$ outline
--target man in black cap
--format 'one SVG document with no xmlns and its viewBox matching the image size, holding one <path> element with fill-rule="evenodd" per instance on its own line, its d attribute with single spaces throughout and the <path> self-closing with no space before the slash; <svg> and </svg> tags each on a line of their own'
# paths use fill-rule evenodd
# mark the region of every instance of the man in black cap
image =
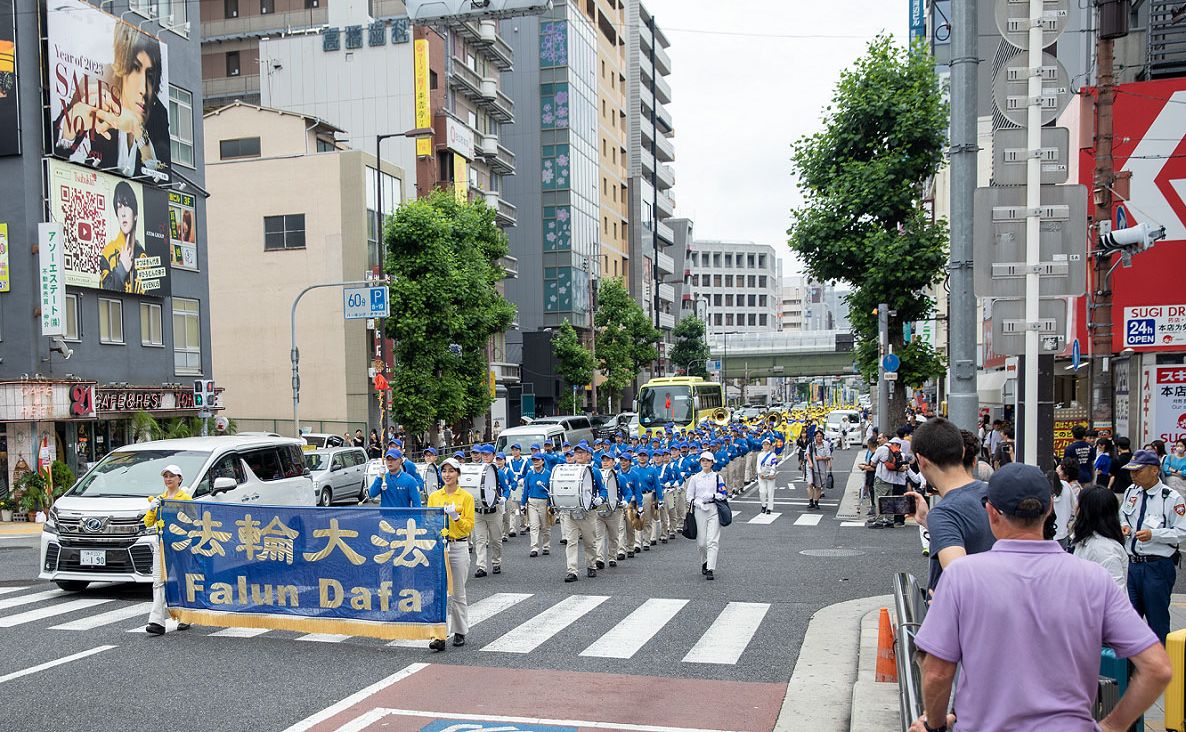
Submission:
<svg viewBox="0 0 1186 732">
<path fill-rule="evenodd" d="M 1145 619 L 1164 645 L 1170 622 L 1169 607 L 1179 559 L 1178 545 L 1186 538 L 1186 504 L 1180 494 L 1162 482 L 1160 460 L 1154 451 L 1140 450 L 1122 467 L 1129 472 L 1132 482 L 1122 498 L 1120 521 L 1130 559 L 1127 584 L 1128 593 L 1133 606 Z"/>
<path fill-rule="evenodd" d="M 1171 679 L 1170 659 L 1152 631 L 1141 623 L 1131 604 L 1103 567 L 1067 554 L 1057 542 L 1043 539 L 1044 522 L 1052 509 L 1050 482 L 1040 468 L 1012 462 L 993 474 L 983 501 L 996 542 L 990 550 L 959 559 L 947 567 L 916 639 L 922 658 L 924 715 L 911 725 L 910 732 L 945 732 L 952 719 L 947 713 L 957 666 L 962 664 L 954 711 L 960 730 L 1100 729 L 1104 732 L 1126 730 L 1157 698 Z M 1135 668 L 1123 698 L 1097 726 L 1093 718 L 1102 645 L 1113 649 L 1118 657 L 1130 659 Z"/>
</svg>

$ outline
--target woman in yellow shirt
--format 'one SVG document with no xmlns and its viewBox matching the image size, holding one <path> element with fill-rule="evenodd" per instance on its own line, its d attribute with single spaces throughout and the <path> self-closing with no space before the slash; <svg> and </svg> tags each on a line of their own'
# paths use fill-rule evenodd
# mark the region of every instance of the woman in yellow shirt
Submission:
<svg viewBox="0 0 1186 732">
<path fill-rule="evenodd" d="M 450 583 L 448 602 L 448 625 L 452 627 L 454 646 L 463 646 L 468 632 L 468 610 L 465 586 L 469 570 L 468 538 L 474 526 L 475 507 L 473 496 L 465 490 L 461 490 L 458 482 L 461 472 L 461 464 L 454 457 L 444 461 L 440 468 L 443 486 L 429 495 L 427 505 L 431 508 L 443 508 L 447 516 L 447 527 L 441 532 L 446 545 L 446 555 L 449 563 Z M 442 651 L 446 649 L 445 638 L 431 640 L 429 648 L 435 651 Z"/>
<path fill-rule="evenodd" d="M 166 490 L 159 495 L 150 498 L 151 505 L 144 517 L 144 522 L 147 527 L 156 529 L 159 535 L 163 535 L 164 521 L 158 517 L 163 500 L 192 500 L 191 496 L 181 488 L 183 476 L 179 467 L 173 463 L 165 467 L 161 473 Z M 153 561 L 153 603 L 146 629 L 147 633 L 158 636 L 165 633 L 165 618 L 166 620 L 162 547 L 158 538 Z M 178 625 L 178 631 L 190 628 L 189 624 L 183 623 Z"/>
</svg>

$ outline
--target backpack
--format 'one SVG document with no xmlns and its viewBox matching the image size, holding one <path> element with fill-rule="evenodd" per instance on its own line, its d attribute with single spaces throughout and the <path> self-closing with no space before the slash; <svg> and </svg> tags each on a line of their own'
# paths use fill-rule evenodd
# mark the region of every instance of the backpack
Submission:
<svg viewBox="0 0 1186 732">
<path fill-rule="evenodd" d="M 887 442 L 888 456 L 884 463 L 886 470 L 893 472 L 899 472 L 907 467 L 907 461 L 903 455 L 900 443 Z"/>
</svg>

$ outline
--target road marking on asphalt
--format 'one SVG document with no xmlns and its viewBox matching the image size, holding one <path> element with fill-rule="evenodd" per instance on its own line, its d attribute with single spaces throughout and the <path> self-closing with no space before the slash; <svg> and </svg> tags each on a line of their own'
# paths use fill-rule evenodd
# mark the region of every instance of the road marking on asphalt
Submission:
<svg viewBox="0 0 1186 732">
<path fill-rule="evenodd" d="M 223 637 L 246 638 L 255 637 L 267 633 L 271 629 L 263 628 L 253 628 L 231 627 L 212 633 L 207 637 Z"/>
<path fill-rule="evenodd" d="M 805 499 L 776 499 L 774 501 L 775 505 L 796 506 L 807 506 L 809 501 Z M 757 499 L 746 499 L 732 499 L 729 503 L 751 504 L 760 505 L 761 501 Z M 821 501 L 821 506 L 830 506 L 835 507 L 839 505 L 839 501 Z"/>
<path fill-rule="evenodd" d="M 94 648 L 41 664 L 0 676 L 0 684 L 45 670 L 77 660 L 117 647 L 114 645 L 103 645 Z"/>
<path fill-rule="evenodd" d="M 339 727 L 337 732 L 361 732 L 387 716 L 401 716 L 437 719 L 483 722 L 494 722 L 541 726 L 554 726 L 614 730 L 624 730 L 628 732 L 730 732 L 725 730 L 654 725 L 645 725 L 617 722 L 540 718 L 485 714 L 474 714 L 386 708 L 380 707 L 368 711 L 346 724 Z"/>
<path fill-rule="evenodd" d="M 429 667 L 428 663 L 413 663 L 397 672 L 357 692 L 287 728 L 282 732 L 305 732 L 314 726 L 338 714 L 382 690 L 399 682 L 419 671 Z"/>
<path fill-rule="evenodd" d="M 58 589 L 54 589 L 31 594 L 0 600 L 0 610 L 3 610 L 18 606 L 55 598 L 59 597 L 66 594 L 64 590 Z"/>
<path fill-rule="evenodd" d="M 798 519 L 797 518 L 793 525 L 800 526 L 815 526 L 819 524 L 822 519 L 822 514 L 801 514 Z"/>
<path fill-rule="evenodd" d="M 330 643 L 338 643 L 352 637 L 348 635 L 317 633 L 313 633 L 300 636 L 294 640 L 303 641 Z"/>
<path fill-rule="evenodd" d="M 65 602 L 0 618 L 0 627 L 11 627 L 47 618 L 72 612 L 113 601 L 107 598 L 84 598 Z"/>
<path fill-rule="evenodd" d="M 472 627 L 502 612 L 531 597 L 532 593 L 495 593 L 495 594 L 478 601 L 468 607 L 468 615 L 469 625 Z M 388 646 L 395 647 L 425 648 L 425 641 L 397 640 L 387 644 Z"/>
<path fill-rule="evenodd" d="M 19 587 L 14 587 L 0 588 L 0 594 L 6 594 L 14 592 L 22 591 L 28 589 L 28 586 L 21 586 Z"/>
<path fill-rule="evenodd" d="M 171 618 L 166 618 L 164 626 L 167 632 L 170 633 L 176 631 L 179 625 L 178 621 Z M 145 627 L 135 627 L 124 631 L 128 633 L 145 633 Z"/>
<path fill-rule="evenodd" d="M 773 522 L 783 514 L 777 512 L 773 512 L 768 514 L 759 514 L 747 522 L 750 524 L 769 524 Z"/>
<path fill-rule="evenodd" d="M 756 603 L 730 602 L 718 616 L 709 628 L 681 661 L 686 662 L 732 665 L 736 664 L 770 608 L 769 603 Z"/>
<path fill-rule="evenodd" d="M 656 599 L 649 599 L 604 635 L 579 654 L 583 656 L 630 659 L 664 627 L 689 601 L 684 599 Z"/>
<path fill-rule="evenodd" d="M 866 525 L 864 521 L 845 521 L 840 524 L 843 527 L 863 527 Z"/>
<path fill-rule="evenodd" d="M 575 595 L 568 597 L 483 647 L 481 651 L 497 651 L 515 653 L 528 653 L 610 598 L 606 596 Z"/>
<path fill-rule="evenodd" d="M 151 610 L 152 602 L 142 602 L 96 615 L 86 617 L 51 627 L 50 629 L 59 630 L 88 630 L 121 621 L 131 617 L 146 616 Z"/>
</svg>

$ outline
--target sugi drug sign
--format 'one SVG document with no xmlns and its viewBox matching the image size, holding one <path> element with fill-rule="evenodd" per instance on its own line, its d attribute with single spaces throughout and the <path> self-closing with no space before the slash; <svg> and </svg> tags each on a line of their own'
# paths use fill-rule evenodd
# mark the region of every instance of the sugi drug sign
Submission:
<svg viewBox="0 0 1186 732">
<path fill-rule="evenodd" d="M 1147 424 L 1146 441 L 1159 438 L 1168 444 L 1186 436 L 1186 366 L 1154 366 L 1145 368 L 1147 378 L 1152 377 L 1148 395 L 1152 404 L 1151 420 Z"/>
<path fill-rule="evenodd" d="M 1124 346 L 1134 348 L 1151 348 L 1171 346 L 1186 346 L 1186 304 L 1177 305 L 1155 305 L 1124 308 Z"/>
</svg>

